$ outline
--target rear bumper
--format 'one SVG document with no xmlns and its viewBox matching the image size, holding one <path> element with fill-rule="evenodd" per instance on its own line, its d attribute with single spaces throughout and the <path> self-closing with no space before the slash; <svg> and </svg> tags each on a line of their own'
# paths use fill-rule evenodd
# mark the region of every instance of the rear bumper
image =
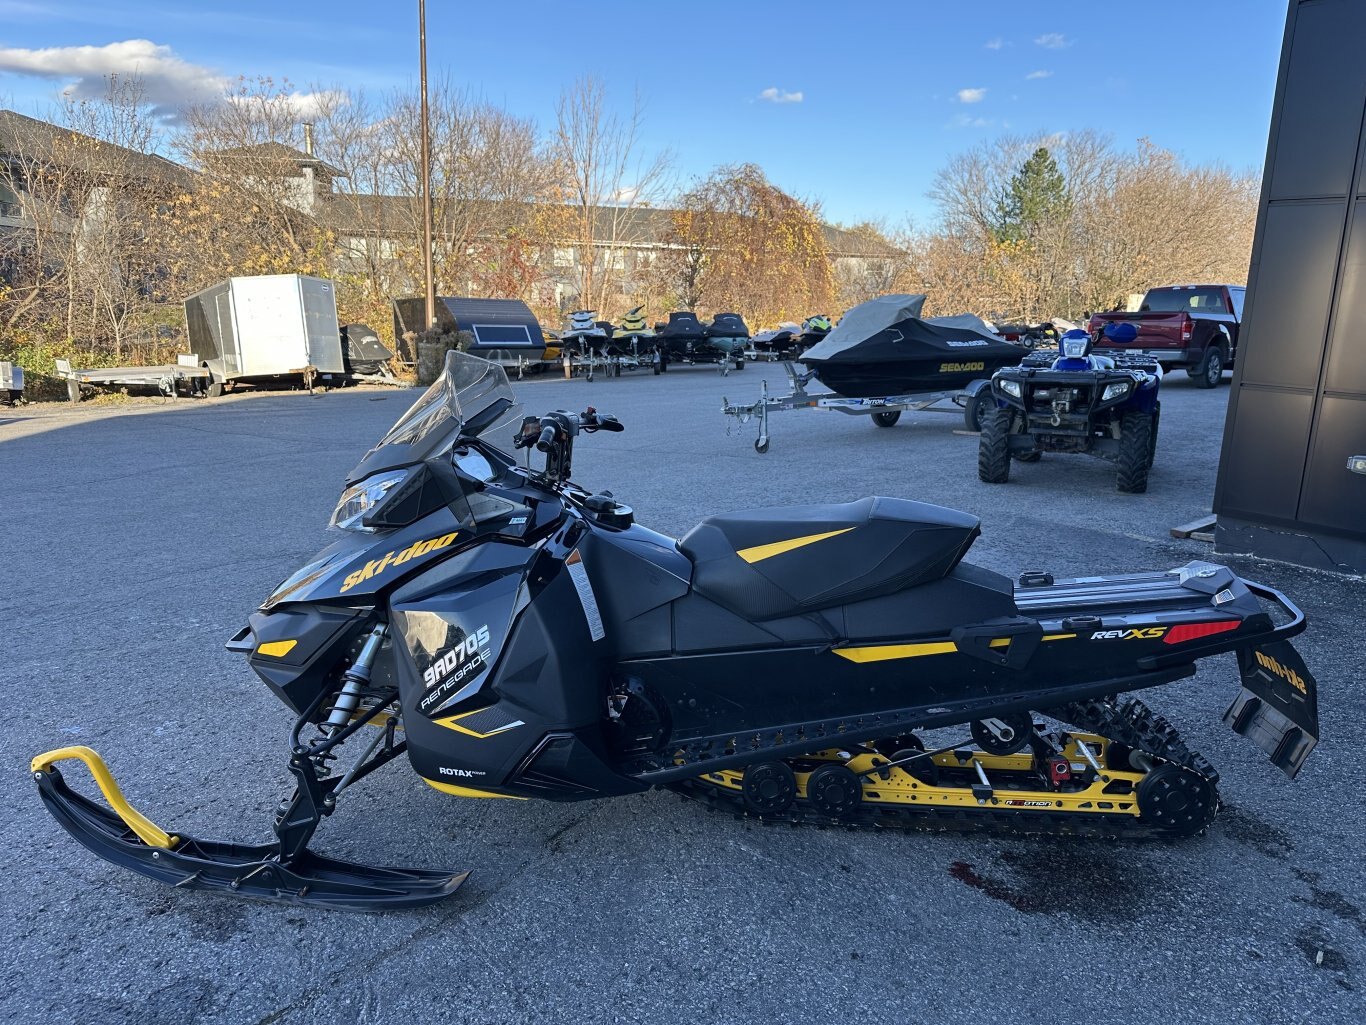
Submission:
<svg viewBox="0 0 1366 1025">
<path fill-rule="evenodd" d="M 1188 365 L 1197 361 L 1198 352 L 1187 348 L 1170 348 L 1146 346 L 1137 341 L 1134 345 L 1121 347 L 1111 346 L 1097 347 L 1094 352 L 1104 355 L 1117 356 L 1122 355 L 1132 357 L 1146 358 L 1167 365 Z"/>
</svg>

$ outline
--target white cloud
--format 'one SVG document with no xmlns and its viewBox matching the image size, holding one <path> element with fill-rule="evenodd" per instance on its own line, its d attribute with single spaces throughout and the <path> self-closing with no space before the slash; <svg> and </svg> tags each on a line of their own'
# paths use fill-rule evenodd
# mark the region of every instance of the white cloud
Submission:
<svg viewBox="0 0 1366 1025">
<path fill-rule="evenodd" d="M 0 72 L 63 82 L 62 94 L 77 100 L 101 98 L 106 94 L 106 81 L 111 75 L 140 82 L 143 98 L 157 116 L 173 122 L 189 105 L 221 103 L 232 89 L 233 81 L 211 69 L 179 58 L 170 47 L 144 39 L 131 39 L 99 46 L 71 46 L 36 49 L 0 47 Z M 325 105 L 345 102 L 345 96 L 334 92 L 293 93 L 286 99 L 299 121 L 316 119 Z"/>
<path fill-rule="evenodd" d="M 995 37 L 985 43 L 985 48 L 992 50 L 1000 50 L 1006 45 L 1004 40 L 999 37 Z"/>
<path fill-rule="evenodd" d="M 145 39 L 133 39 L 97 46 L 68 46 L 37 49 L 17 48 L 0 48 L 0 71 L 67 82 L 62 92 L 77 99 L 95 99 L 105 94 L 107 76 L 136 78 L 141 82 L 145 99 L 163 116 L 171 116 L 179 109 L 191 104 L 214 101 L 222 97 L 228 81 L 210 69 L 190 63 L 176 56 L 170 48 Z"/>
<path fill-rule="evenodd" d="M 790 92 L 771 86 L 760 93 L 759 98 L 766 101 L 779 104 L 794 103 L 801 103 L 804 98 L 803 91 Z"/>
<path fill-rule="evenodd" d="M 1052 76 L 1054 72 L 1050 70 L 1037 70 L 1029 73 L 1025 76 L 1026 80 L 1034 80 L 1047 78 Z"/>
<path fill-rule="evenodd" d="M 1036 44 L 1042 47 L 1050 49 L 1060 49 L 1072 45 L 1062 33 L 1046 33 L 1033 40 Z"/>
<path fill-rule="evenodd" d="M 299 122 L 317 121 L 325 110 L 333 110 L 350 102 L 348 95 L 343 92 L 325 90 L 316 92 L 287 94 L 283 98 L 283 102 Z M 234 94 L 227 97 L 229 103 L 250 105 L 260 103 L 260 99 L 255 96 L 243 96 Z"/>
<path fill-rule="evenodd" d="M 995 124 L 994 119 L 982 117 L 975 117 L 965 114 L 959 114 L 950 122 L 948 127 L 959 128 L 984 128 L 991 127 Z"/>
<path fill-rule="evenodd" d="M 635 201 L 639 194 L 639 188 L 635 185 L 622 187 L 618 190 L 613 197 L 614 202 L 621 205 L 629 205 Z"/>
<path fill-rule="evenodd" d="M 956 95 L 957 99 L 960 103 L 969 104 L 981 102 L 985 97 L 987 90 L 986 88 L 965 88 L 959 90 Z"/>
</svg>

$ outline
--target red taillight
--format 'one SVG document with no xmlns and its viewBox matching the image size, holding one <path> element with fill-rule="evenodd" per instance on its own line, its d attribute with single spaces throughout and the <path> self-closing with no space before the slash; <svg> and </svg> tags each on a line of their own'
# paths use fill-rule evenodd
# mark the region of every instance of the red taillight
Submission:
<svg viewBox="0 0 1366 1025">
<path fill-rule="evenodd" d="M 1241 620 L 1176 625 L 1171 628 L 1163 638 L 1165 644 L 1174 644 L 1235 630 L 1241 625 Z"/>
<path fill-rule="evenodd" d="M 1187 314 L 1183 314 L 1183 318 L 1181 330 L 1181 340 L 1184 342 L 1189 342 L 1193 334 L 1193 319 Z"/>
</svg>

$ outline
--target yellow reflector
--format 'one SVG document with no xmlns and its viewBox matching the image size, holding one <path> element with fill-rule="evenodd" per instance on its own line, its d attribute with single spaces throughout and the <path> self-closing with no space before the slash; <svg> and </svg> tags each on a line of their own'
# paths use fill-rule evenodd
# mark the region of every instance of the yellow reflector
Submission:
<svg viewBox="0 0 1366 1025">
<path fill-rule="evenodd" d="M 289 653 L 297 645 L 298 641 L 292 639 L 283 641 L 271 642 L 259 645 L 256 650 L 257 654 L 261 654 L 274 657 L 282 657 Z"/>
</svg>

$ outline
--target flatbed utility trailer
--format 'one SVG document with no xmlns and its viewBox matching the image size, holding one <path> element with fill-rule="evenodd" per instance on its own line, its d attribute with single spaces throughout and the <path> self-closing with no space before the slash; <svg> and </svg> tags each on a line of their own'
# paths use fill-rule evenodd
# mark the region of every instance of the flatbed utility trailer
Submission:
<svg viewBox="0 0 1366 1025">
<path fill-rule="evenodd" d="M 205 396 L 211 379 L 210 371 L 200 366 L 198 355 L 180 355 L 176 364 L 152 366 L 74 369 L 68 360 L 60 359 L 54 360 L 58 376 L 66 380 L 69 400 L 77 402 L 103 388 L 145 388 L 155 390 L 165 397 L 176 400 L 181 393 L 196 398 Z"/>
<path fill-rule="evenodd" d="M 759 434 L 754 443 L 755 452 L 766 454 L 770 441 L 767 415 L 771 412 L 805 409 L 827 410 L 846 414 L 871 416 L 876 427 L 890 428 L 896 424 L 902 412 L 924 411 L 954 413 L 962 410 L 966 431 L 980 431 L 982 413 L 990 397 L 989 380 L 972 381 L 965 389 L 876 397 L 851 398 L 834 393 L 808 393 L 805 388 L 816 376 L 811 372 L 799 372 L 792 361 L 782 361 L 792 389 L 790 394 L 770 397 L 766 380 L 761 383 L 761 396 L 758 402 L 747 404 L 731 404 L 723 397 L 722 415 L 734 417 L 742 425 L 758 418 Z M 952 403 L 955 408 L 950 408 L 944 403 Z"/>
</svg>

